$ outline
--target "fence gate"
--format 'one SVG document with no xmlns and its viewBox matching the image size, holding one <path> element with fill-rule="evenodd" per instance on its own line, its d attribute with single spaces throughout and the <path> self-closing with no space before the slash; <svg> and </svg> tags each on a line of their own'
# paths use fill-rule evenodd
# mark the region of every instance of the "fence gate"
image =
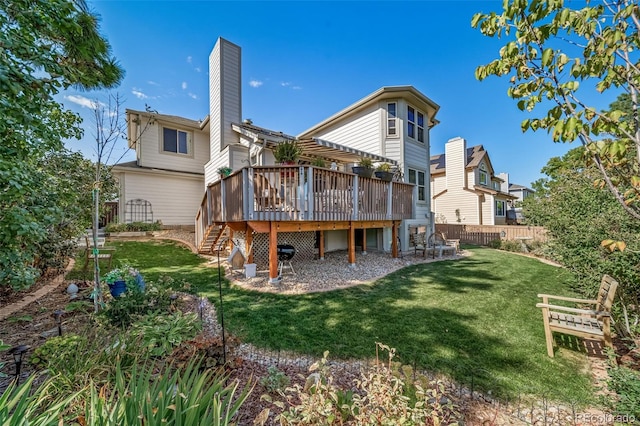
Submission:
<svg viewBox="0 0 640 426">
<path fill-rule="evenodd" d="M 139 222 L 148 223 L 153 223 L 153 215 L 152 206 L 150 202 L 146 200 L 142 199 L 135 199 L 126 201 L 125 210 L 125 223 Z"/>
</svg>

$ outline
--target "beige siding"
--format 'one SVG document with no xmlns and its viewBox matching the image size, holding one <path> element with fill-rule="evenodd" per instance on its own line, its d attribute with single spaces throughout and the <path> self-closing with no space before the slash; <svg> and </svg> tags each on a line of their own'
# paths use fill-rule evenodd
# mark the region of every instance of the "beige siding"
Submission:
<svg viewBox="0 0 640 426">
<path fill-rule="evenodd" d="M 446 185 L 446 176 L 444 175 L 439 175 L 434 177 L 433 176 L 431 183 L 431 191 L 432 197 L 433 197 L 439 194 L 447 188 Z"/>
<path fill-rule="evenodd" d="M 203 167 L 209 158 L 209 138 L 207 134 L 198 129 L 189 128 L 169 122 L 159 121 L 146 127 L 138 142 L 139 145 L 137 151 L 138 161 L 138 165 L 144 167 L 183 172 L 202 173 Z M 190 153 L 186 155 L 167 152 L 163 151 L 163 140 L 162 136 L 164 127 L 185 131 L 190 134 L 190 138 L 189 147 Z"/>
<path fill-rule="evenodd" d="M 482 207 L 482 222 L 477 224 L 484 225 L 495 225 L 495 197 L 486 193 L 484 196 L 484 200 L 481 205 Z"/>
<path fill-rule="evenodd" d="M 314 136 L 361 150 L 376 154 L 381 154 L 380 121 L 380 115 L 377 107 L 373 106 L 334 126 Z"/>
<path fill-rule="evenodd" d="M 159 220 L 165 225 L 184 225 L 193 226 L 194 218 L 203 196 L 203 178 L 196 176 L 188 176 L 175 173 L 159 173 L 146 171 L 148 172 L 129 172 L 125 174 L 119 174 L 121 192 L 121 203 L 120 207 L 123 212 L 126 201 L 139 198 L 149 201 L 152 206 L 154 220 Z M 124 221 L 124 214 L 121 214 L 120 220 Z"/>
<path fill-rule="evenodd" d="M 448 190 L 447 192 L 438 197 L 433 200 L 432 207 L 437 216 L 446 218 L 446 223 L 478 224 L 479 217 L 478 196 L 469 191 L 454 191 Z M 459 210 L 460 222 L 458 222 L 458 215 L 456 215 L 456 210 Z"/>
<path fill-rule="evenodd" d="M 466 187 L 465 182 L 466 150 L 466 142 L 462 138 L 458 138 L 449 141 L 445 146 L 447 188 L 449 191 L 460 190 Z"/>
</svg>

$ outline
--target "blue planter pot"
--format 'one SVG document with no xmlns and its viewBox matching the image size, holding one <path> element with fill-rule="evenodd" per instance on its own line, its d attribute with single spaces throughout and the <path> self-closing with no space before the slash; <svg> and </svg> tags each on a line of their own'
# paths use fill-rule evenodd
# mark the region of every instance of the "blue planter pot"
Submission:
<svg viewBox="0 0 640 426">
<path fill-rule="evenodd" d="M 118 297 L 122 294 L 127 290 L 125 281 L 115 281 L 114 283 L 110 283 L 108 284 L 110 292 L 113 297 Z"/>
</svg>

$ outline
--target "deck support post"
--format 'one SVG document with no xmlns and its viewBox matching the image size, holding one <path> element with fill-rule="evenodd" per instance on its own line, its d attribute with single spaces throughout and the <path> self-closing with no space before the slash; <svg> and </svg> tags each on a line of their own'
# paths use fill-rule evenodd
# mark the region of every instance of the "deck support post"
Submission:
<svg viewBox="0 0 640 426">
<path fill-rule="evenodd" d="M 355 267 L 356 262 L 355 249 L 355 231 L 352 220 L 349 222 L 348 237 L 348 262 L 351 267 Z"/>
<path fill-rule="evenodd" d="M 277 221 L 270 221 L 269 242 L 269 284 L 276 284 L 280 283 L 280 278 L 278 275 L 278 268 L 277 245 Z"/>
<path fill-rule="evenodd" d="M 246 232 L 246 241 L 247 259 L 247 263 L 254 263 L 253 244 L 253 230 L 249 227 L 247 227 Z"/>
<path fill-rule="evenodd" d="M 324 244 L 324 231 L 320 229 L 319 234 L 318 248 L 319 252 L 318 254 L 319 256 L 319 260 L 324 260 L 325 253 L 324 252 L 325 249 Z"/>
<path fill-rule="evenodd" d="M 366 233 L 367 229 L 366 228 L 362 228 L 362 242 L 361 240 L 362 248 L 362 254 L 365 255 L 367 254 L 367 238 Z"/>
<path fill-rule="evenodd" d="M 398 255 L 398 226 L 399 222 L 395 221 L 393 222 L 392 231 L 392 242 L 391 246 L 392 252 L 392 257 L 397 259 Z"/>
</svg>

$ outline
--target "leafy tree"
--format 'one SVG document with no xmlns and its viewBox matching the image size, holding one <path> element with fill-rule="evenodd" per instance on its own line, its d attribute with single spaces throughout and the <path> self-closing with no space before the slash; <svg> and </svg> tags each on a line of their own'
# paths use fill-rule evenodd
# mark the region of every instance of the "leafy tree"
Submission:
<svg viewBox="0 0 640 426">
<path fill-rule="evenodd" d="M 554 142 L 570 142 L 579 139 L 599 173 L 594 179 L 598 186 L 606 186 L 625 211 L 636 219 L 640 219 L 640 174 L 638 166 L 640 155 L 640 136 L 638 111 L 640 80 L 640 14 L 636 0 L 604 0 L 587 2 L 585 7 L 578 9 L 564 6 L 564 0 L 504 0 L 502 13 L 477 13 L 470 23 L 488 37 L 504 37 L 509 41 L 499 50 L 499 58 L 476 69 L 476 78 L 482 80 L 492 75 L 510 77 L 509 96 L 517 100 L 519 110 L 531 112 L 539 105 L 548 110 L 539 117 L 522 121 L 522 131 L 544 129 L 551 134 Z M 614 103 L 614 109 L 602 112 L 587 103 L 585 93 L 601 93 L 612 89 L 627 96 L 630 101 L 630 108 L 618 109 L 620 105 Z"/>
<path fill-rule="evenodd" d="M 95 89 L 114 86 L 122 79 L 123 71 L 111 56 L 109 43 L 98 33 L 97 18 L 87 10 L 83 0 L 51 0 L 47 1 L 13 0 L 0 3 L 0 112 L 0 239 L 0 284 L 18 288 L 27 286 L 34 282 L 39 272 L 34 262 L 38 256 L 37 247 L 45 241 L 48 233 L 64 221 L 63 207 L 73 201 L 69 191 L 57 191 L 55 178 L 43 164 L 48 157 L 63 152 L 63 139 L 81 136 L 80 118 L 52 99 L 60 90 L 73 86 L 85 89 Z"/>
<path fill-rule="evenodd" d="M 535 182 L 536 192 L 534 197 L 529 197 L 523 201 L 523 209 L 529 222 L 546 228 L 552 238 L 549 249 L 552 257 L 563 264 L 574 274 L 578 288 L 588 297 L 593 298 L 598 288 L 601 276 L 606 273 L 616 277 L 620 284 L 618 295 L 624 315 L 618 315 L 618 325 L 634 324 L 627 321 L 629 312 L 637 319 L 639 314 L 640 286 L 640 223 L 625 212 L 608 190 L 593 186 L 593 179 L 599 175 L 599 171 L 595 165 L 585 166 L 582 147 L 571 149 L 564 157 L 553 157 L 541 171 L 548 177 Z M 614 238 L 628 243 L 628 250 L 613 252 L 602 246 L 602 239 Z M 619 332 L 633 333 L 633 326 L 619 326 Z"/>
</svg>

